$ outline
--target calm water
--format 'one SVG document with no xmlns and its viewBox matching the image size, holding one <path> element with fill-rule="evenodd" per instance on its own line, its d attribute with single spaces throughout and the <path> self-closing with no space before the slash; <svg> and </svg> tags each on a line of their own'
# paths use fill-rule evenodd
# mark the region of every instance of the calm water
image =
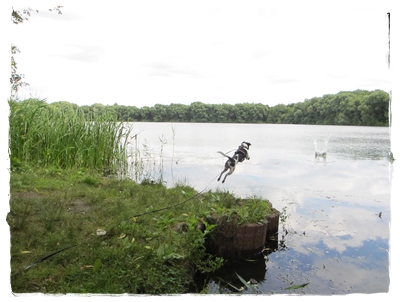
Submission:
<svg viewBox="0 0 400 302">
<path fill-rule="evenodd" d="M 139 134 L 132 141 L 132 153 L 138 147 L 142 161 L 142 172 L 147 171 L 146 177 L 158 179 L 162 176 L 168 186 L 183 182 L 195 187 L 199 191 L 206 189 L 225 189 L 241 197 L 257 195 L 270 200 L 276 209 L 285 211 L 289 218 L 284 225 L 288 233 L 282 231 L 282 223 L 278 238 L 272 245 L 267 256 L 227 267 L 221 275 L 212 277 L 209 281 L 210 293 L 233 289 L 222 285 L 218 277 L 240 288 L 235 272 L 247 280 L 253 277 L 258 283 L 258 291 L 267 294 L 274 292 L 291 293 L 282 289 L 297 284 L 309 283 L 305 288 L 297 289 L 294 293 L 324 295 L 358 293 L 378 293 L 387 292 L 389 288 L 389 240 L 391 163 L 387 156 L 390 149 L 389 128 L 369 127 L 284 125 L 135 123 L 132 134 Z M 251 142 L 250 160 L 238 164 L 235 173 L 227 178 L 225 184 L 215 181 L 226 160 L 216 151 L 231 152 L 243 141 Z M 327 146 L 327 156 L 315 158 L 315 150 L 320 151 Z M 144 174 L 132 171 L 130 176 L 139 180 Z"/>
</svg>

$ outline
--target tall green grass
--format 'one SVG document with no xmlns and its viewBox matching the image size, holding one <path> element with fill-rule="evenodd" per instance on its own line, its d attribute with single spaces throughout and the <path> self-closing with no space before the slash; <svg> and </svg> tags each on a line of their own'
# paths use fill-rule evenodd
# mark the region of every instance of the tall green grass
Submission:
<svg viewBox="0 0 400 302">
<path fill-rule="evenodd" d="M 86 115 L 80 108 L 69 103 L 61 103 L 49 104 L 42 100 L 29 99 L 22 101 L 10 100 L 9 133 L 9 148 L 12 167 L 25 163 L 46 167 L 50 166 L 62 168 L 86 168 L 114 172 L 126 168 L 127 162 L 126 148 L 128 143 L 128 138 L 131 131 L 130 127 L 123 123 L 117 121 L 116 117 L 111 114 L 93 115 Z"/>
</svg>

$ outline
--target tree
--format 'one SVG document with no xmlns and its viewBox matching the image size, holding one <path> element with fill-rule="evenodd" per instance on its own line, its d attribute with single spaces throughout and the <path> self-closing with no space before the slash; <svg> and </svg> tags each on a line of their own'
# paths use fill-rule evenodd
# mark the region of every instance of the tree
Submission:
<svg viewBox="0 0 400 302">
<path fill-rule="evenodd" d="M 190 121 L 193 122 L 208 122 L 207 108 L 206 105 L 200 102 L 193 102 L 195 103 L 191 103 L 189 107 L 189 111 Z"/>
<path fill-rule="evenodd" d="M 167 108 L 168 115 L 169 119 L 169 121 L 178 122 L 187 122 L 188 120 L 187 114 L 188 114 L 189 105 L 179 104 L 171 103 Z"/>
<path fill-rule="evenodd" d="M 376 90 L 366 97 L 364 101 L 358 108 L 359 108 L 363 125 L 371 126 L 375 125 L 380 126 L 388 126 L 389 102 L 389 97 L 387 93 L 380 90 Z"/>
<path fill-rule="evenodd" d="M 259 103 L 219 104 L 209 104 L 198 102 L 187 105 L 172 103 L 168 105 L 157 104 L 151 107 L 147 106 L 140 108 L 133 106 L 120 106 L 116 104 L 109 106 L 104 106 L 100 104 L 94 104 L 90 106 L 81 106 L 80 109 L 89 117 L 95 115 L 116 115 L 119 121 L 173 122 L 224 123 L 262 123 L 285 124 L 332 125 L 344 125 L 389 126 L 389 94 L 381 90 L 371 91 L 357 90 L 355 91 L 346 91 L 305 100 L 305 101 L 286 105 L 280 104 L 273 107 Z"/>
<path fill-rule="evenodd" d="M 17 94 L 20 88 L 24 87 L 29 86 L 29 84 L 23 81 L 24 75 L 22 74 L 18 74 L 17 71 L 17 64 L 13 56 L 21 51 L 14 45 L 11 45 L 11 55 L 12 53 L 11 60 L 11 75 L 10 79 L 11 91 L 11 97 L 15 97 Z"/>
<path fill-rule="evenodd" d="M 154 114 L 153 118 L 155 122 L 163 122 L 168 120 L 167 107 L 167 105 L 159 104 L 155 104 L 154 109 Z"/>
<path fill-rule="evenodd" d="M 269 113 L 267 121 L 268 123 L 277 124 L 282 124 L 286 123 L 286 118 L 290 111 L 289 107 L 283 104 L 279 104 L 277 105 L 276 105 L 269 110 Z"/>
<path fill-rule="evenodd" d="M 20 49 L 16 46 L 12 44 L 11 47 L 11 69 L 10 86 L 11 94 L 10 92 L 12 98 L 16 97 L 18 92 L 20 88 L 25 87 L 30 85 L 23 81 L 24 75 L 17 73 L 17 64 L 13 56 L 20 52 Z M 12 9 L 11 19 L 14 24 L 19 24 L 29 20 L 30 15 L 31 17 L 31 12 L 35 11 L 37 14 L 40 10 L 34 10 L 30 8 L 26 8 L 28 9 L 16 10 Z M 62 14 L 61 10 L 62 6 L 57 6 L 52 9 L 49 9 L 49 11 L 54 11 L 61 15 Z"/>
<path fill-rule="evenodd" d="M 154 107 L 145 106 L 141 108 L 140 112 L 141 120 L 145 121 L 149 121 L 150 122 L 154 121 L 154 117 L 155 113 Z"/>
</svg>

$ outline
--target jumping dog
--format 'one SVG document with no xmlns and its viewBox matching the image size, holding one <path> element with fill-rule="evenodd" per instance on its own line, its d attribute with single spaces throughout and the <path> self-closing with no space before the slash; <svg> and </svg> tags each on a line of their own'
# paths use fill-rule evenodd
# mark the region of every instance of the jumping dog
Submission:
<svg viewBox="0 0 400 302">
<path fill-rule="evenodd" d="M 222 181 L 223 184 L 228 176 L 232 174 L 235 170 L 236 165 L 238 162 L 242 162 L 246 159 L 248 160 L 250 159 L 249 152 L 249 148 L 251 144 L 248 142 L 244 142 L 244 140 L 235 152 L 233 156 L 231 157 L 224 153 L 220 151 L 217 152 L 229 159 L 225 162 L 224 169 L 221 173 L 217 181 L 219 181 L 224 173 L 229 170 L 229 172 L 227 173 Z"/>
</svg>

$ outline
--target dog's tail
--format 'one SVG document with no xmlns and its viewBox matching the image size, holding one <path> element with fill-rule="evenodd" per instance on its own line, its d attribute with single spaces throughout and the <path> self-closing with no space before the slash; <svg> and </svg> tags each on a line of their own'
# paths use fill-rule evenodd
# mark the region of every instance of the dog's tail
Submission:
<svg viewBox="0 0 400 302">
<path fill-rule="evenodd" d="M 217 151 L 217 153 L 219 153 L 224 156 L 231 159 L 231 157 L 224 153 L 220 151 Z"/>
</svg>

